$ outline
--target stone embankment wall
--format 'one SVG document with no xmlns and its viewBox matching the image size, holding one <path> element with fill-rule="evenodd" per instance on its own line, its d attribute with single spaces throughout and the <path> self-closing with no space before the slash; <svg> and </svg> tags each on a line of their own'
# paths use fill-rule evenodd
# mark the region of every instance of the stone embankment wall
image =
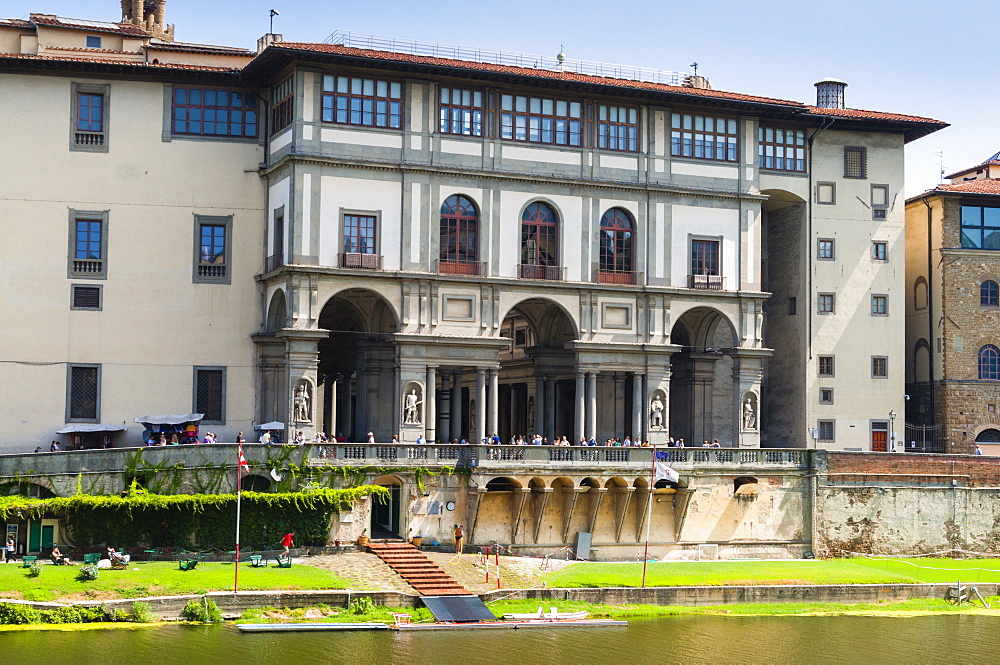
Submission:
<svg viewBox="0 0 1000 665">
<path fill-rule="evenodd" d="M 817 491 L 815 499 L 816 538 L 815 547 L 817 553 L 855 552 L 899 555 L 957 549 L 1000 553 L 1000 458 L 981 456 L 947 455 L 841 453 L 828 453 L 817 457 Z"/>
</svg>

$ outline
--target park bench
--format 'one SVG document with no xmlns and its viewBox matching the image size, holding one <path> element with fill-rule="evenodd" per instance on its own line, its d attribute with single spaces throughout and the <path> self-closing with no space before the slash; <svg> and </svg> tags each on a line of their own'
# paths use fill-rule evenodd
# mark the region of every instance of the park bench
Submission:
<svg viewBox="0 0 1000 665">
<path fill-rule="evenodd" d="M 28 568 L 37 560 L 37 556 L 25 555 L 22 560 L 22 567 Z"/>
</svg>

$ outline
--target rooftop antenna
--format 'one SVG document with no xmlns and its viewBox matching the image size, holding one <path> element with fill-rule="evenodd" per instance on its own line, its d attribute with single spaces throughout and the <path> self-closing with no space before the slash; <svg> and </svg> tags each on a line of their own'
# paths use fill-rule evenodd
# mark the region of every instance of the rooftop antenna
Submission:
<svg viewBox="0 0 1000 665">
<path fill-rule="evenodd" d="M 273 20 L 275 16 L 279 16 L 280 12 L 272 8 L 269 12 L 270 23 L 269 34 L 273 34 Z"/>
<path fill-rule="evenodd" d="M 693 62 L 690 66 L 692 67 L 694 76 L 697 76 L 698 66 L 698 62 Z"/>
<path fill-rule="evenodd" d="M 560 50 L 556 57 L 557 61 L 561 64 L 565 61 L 566 57 L 566 53 L 565 46 L 561 44 L 560 46 Z"/>
<path fill-rule="evenodd" d="M 943 161 L 943 150 L 933 153 L 933 154 L 938 156 L 939 160 L 939 171 L 940 181 L 943 181 L 945 178 L 945 169 Z"/>
</svg>

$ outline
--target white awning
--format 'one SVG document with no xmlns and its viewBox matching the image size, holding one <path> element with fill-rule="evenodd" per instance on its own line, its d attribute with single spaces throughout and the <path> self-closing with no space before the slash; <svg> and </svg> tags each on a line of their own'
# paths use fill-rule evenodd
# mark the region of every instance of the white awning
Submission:
<svg viewBox="0 0 1000 665">
<path fill-rule="evenodd" d="M 189 422 L 200 422 L 203 418 L 205 414 L 195 413 L 190 414 L 170 415 L 144 416 L 137 417 L 133 420 L 137 423 L 148 425 L 174 425 L 183 424 Z"/>
<path fill-rule="evenodd" d="M 121 425 L 103 424 L 73 424 L 61 429 L 55 433 L 60 434 L 87 433 L 102 432 L 116 432 L 125 431 L 127 428 Z"/>
<path fill-rule="evenodd" d="M 254 427 L 254 429 L 259 431 L 264 430 L 281 430 L 285 428 L 285 423 L 276 421 L 272 421 L 270 422 L 261 424 Z"/>
</svg>

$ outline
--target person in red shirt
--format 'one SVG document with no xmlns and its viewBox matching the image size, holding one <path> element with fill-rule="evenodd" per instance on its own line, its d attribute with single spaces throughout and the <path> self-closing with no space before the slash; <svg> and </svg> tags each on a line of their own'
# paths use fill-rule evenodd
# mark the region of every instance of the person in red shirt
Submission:
<svg viewBox="0 0 1000 665">
<path fill-rule="evenodd" d="M 283 553 L 285 557 L 289 557 L 289 549 L 293 543 L 293 539 L 294 533 L 286 533 L 282 540 L 282 545 L 284 549 Z"/>
</svg>

